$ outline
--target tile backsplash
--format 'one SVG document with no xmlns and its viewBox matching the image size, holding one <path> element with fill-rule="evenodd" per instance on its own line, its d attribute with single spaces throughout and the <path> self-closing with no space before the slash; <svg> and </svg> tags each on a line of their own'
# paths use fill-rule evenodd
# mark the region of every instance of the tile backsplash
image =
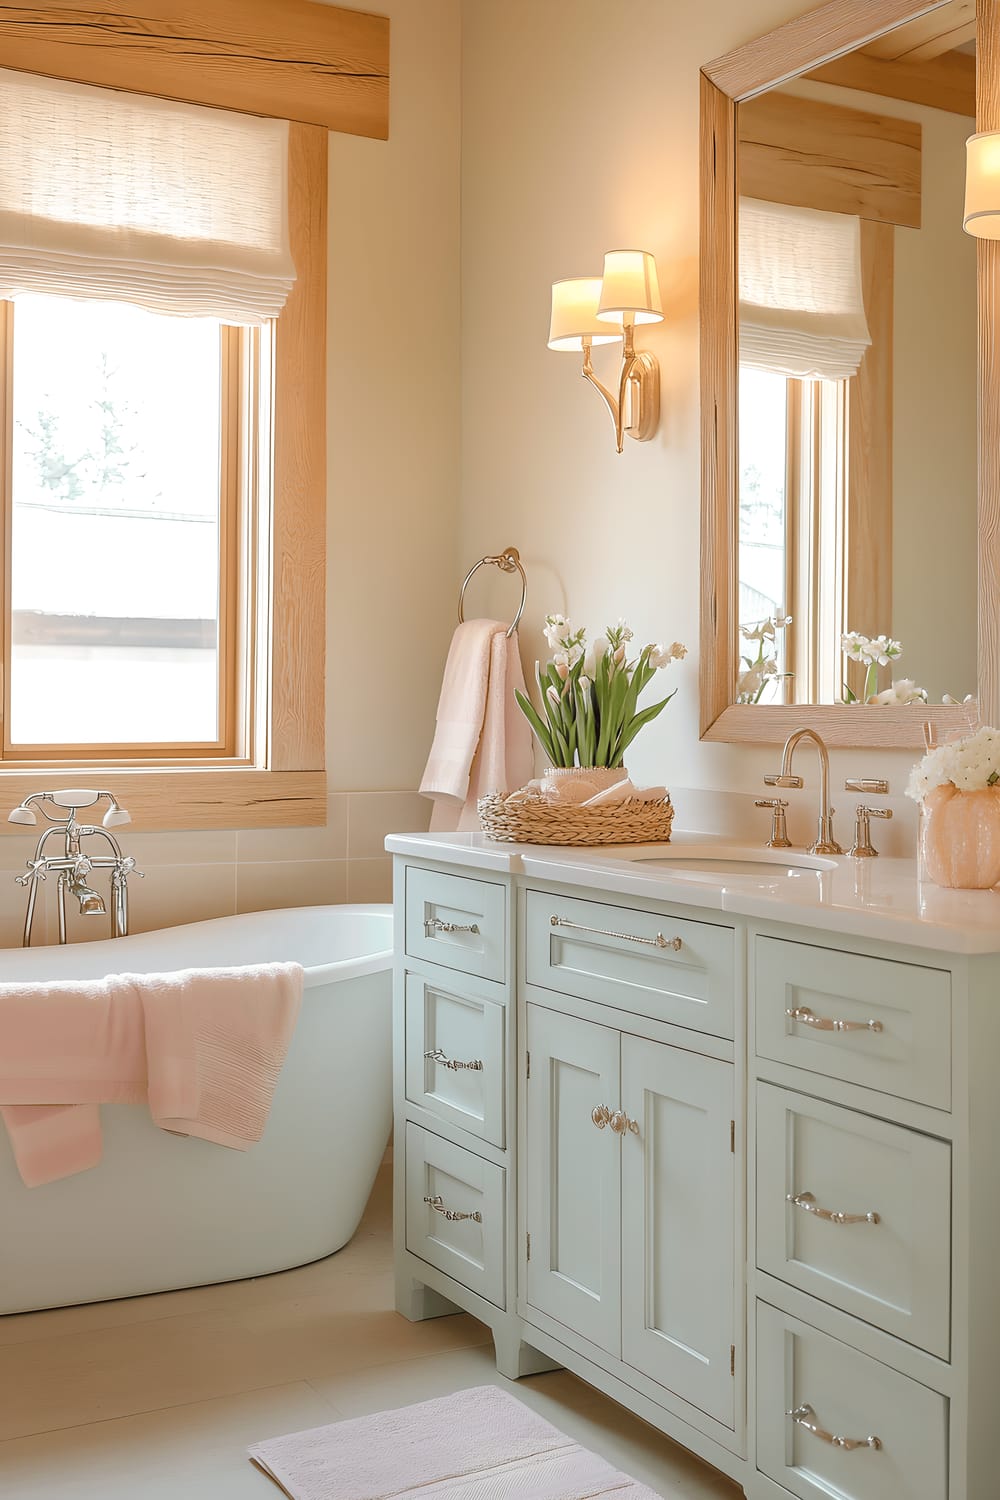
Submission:
<svg viewBox="0 0 1000 1500">
<path fill-rule="evenodd" d="M 326 827 L 294 829 L 153 833 L 125 827 L 120 833 L 125 852 L 134 856 L 144 878 L 129 880 L 130 931 L 139 932 L 215 917 L 276 907 L 349 902 L 374 902 L 391 900 L 391 858 L 384 853 L 383 840 L 389 832 L 426 831 L 432 804 L 414 791 L 331 793 Z M 26 829 L 24 838 L 8 837 L 0 840 L 0 948 L 20 945 L 27 892 L 13 883 L 34 848 L 33 831 Z M 34 941 L 55 942 L 55 881 L 41 890 Z M 73 942 L 109 936 L 108 919 L 71 917 L 69 935 Z"/>
</svg>

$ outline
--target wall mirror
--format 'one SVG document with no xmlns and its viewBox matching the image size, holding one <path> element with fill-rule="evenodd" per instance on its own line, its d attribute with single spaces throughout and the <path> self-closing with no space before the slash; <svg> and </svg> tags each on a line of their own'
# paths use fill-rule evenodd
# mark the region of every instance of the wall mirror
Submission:
<svg viewBox="0 0 1000 1500">
<path fill-rule="evenodd" d="M 992 101 L 996 20 L 984 0 L 977 34 L 976 0 L 917 5 L 910 0 L 836 0 L 705 67 L 702 80 L 702 398 L 703 402 L 702 733 L 712 739 L 777 742 L 801 722 L 817 728 L 832 745 L 920 746 L 928 718 L 941 732 L 969 721 L 961 700 L 974 695 L 990 722 L 996 691 L 997 573 L 992 555 L 992 453 L 979 465 L 978 435 L 994 418 L 988 401 L 993 369 L 977 335 L 977 308 L 990 309 L 996 250 L 964 234 L 965 139 L 976 129 L 978 73 L 980 117 Z M 927 692 L 927 705 L 877 706 L 860 703 L 872 679 L 842 648 L 847 633 L 902 641 L 902 655 L 877 673 L 879 691 L 904 678 Z M 762 636 L 755 626 L 788 620 Z"/>
</svg>

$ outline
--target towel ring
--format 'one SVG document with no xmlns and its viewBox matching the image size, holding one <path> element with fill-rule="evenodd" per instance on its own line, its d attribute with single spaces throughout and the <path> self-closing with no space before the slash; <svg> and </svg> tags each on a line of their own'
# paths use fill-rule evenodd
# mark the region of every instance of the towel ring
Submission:
<svg viewBox="0 0 1000 1500">
<path fill-rule="evenodd" d="M 509 573 L 517 572 L 520 576 L 522 589 L 521 598 L 516 614 L 506 633 L 507 638 L 511 638 L 516 631 L 526 604 L 527 583 L 525 571 L 521 563 L 518 548 L 509 546 L 501 554 L 494 556 L 484 556 L 470 569 L 462 583 L 458 608 L 458 623 L 464 623 L 464 601 L 467 588 L 475 573 L 485 565 L 496 565 L 502 572 Z"/>
</svg>

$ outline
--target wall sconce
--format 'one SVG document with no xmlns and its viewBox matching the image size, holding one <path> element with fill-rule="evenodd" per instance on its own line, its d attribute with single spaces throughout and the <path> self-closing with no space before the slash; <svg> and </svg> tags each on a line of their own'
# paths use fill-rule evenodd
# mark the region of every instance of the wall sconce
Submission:
<svg viewBox="0 0 1000 1500">
<path fill-rule="evenodd" d="M 966 191 L 963 227 L 970 234 L 978 238 L 1000 240 L 1000 132 L 983 132 L 971 135 L 967 141 Z"/>
<path fill-rule="evenodd" d="M 659 419 L 659 365 L 654 355 L 634 348 L 634 325 L 663 321 L 654 255 L 639 250 L 615 250 L 606 253 L 603 277 L 574 278 L 558 281 L 552 285 L 551 320 L 548 347 L 557 351 L 583 352 L 582 375 L 596 387 L 609 409 L 614 426 L 617 452 L 622 453 L 624 436 L 645 442 L 655 434 Z M 617 397 L 596 378 L 591 361 L 592 345 L 624 340 Z"/>
</svg>

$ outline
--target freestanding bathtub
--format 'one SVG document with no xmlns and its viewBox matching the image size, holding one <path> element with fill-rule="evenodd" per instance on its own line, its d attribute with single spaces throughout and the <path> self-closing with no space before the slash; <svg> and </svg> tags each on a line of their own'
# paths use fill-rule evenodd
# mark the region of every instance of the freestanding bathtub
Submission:
<svg viewBox="0 0 1000 1500">
<path fill-rule="evenodd" d="M 98 1168 L 29 1191 L 20 1181 L 5 1133 L 0 1124 L 0 1314 L 107 1299 L 254 1276 L 310 1262 L 341 1248 L 355 1232 L 383 1155 L 391 1124 L 391 906 L 318 906 L 235 916 L 110 941 L 0 952 L 0 980 L 27 982 L 295 960 L 306 968 L 303 1004 L 263 1138 L 246 1153 L 159 1131 L 143 1106 L 103 1105 L 104 1154 Z"/>
</svg>

